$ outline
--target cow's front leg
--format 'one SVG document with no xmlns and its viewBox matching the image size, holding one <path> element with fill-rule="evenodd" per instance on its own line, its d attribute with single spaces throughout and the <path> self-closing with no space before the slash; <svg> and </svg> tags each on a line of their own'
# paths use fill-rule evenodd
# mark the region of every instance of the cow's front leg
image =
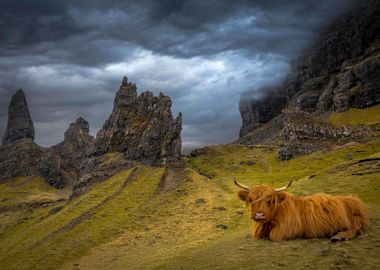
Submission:
<svg viewBox="0 0 380 270">
<path fill-rule="evenodd" d="M 351 230 L 342 231 L 338 233 L 332 237 L 330 239 L 331 242 L 333 242 L 349 240 L 355 237 L 360 234 L 359 233 L 358 230 L 351 229 Z"/>
<path fill-rule="evenodd" d="M 284 239 L 285 238 L 285 234 L 280 226 L 276 225 L 274 225 L 269 234 L 269 239 L 273 241 L 279 241 Z"/>
<path fill-rule="evenodd" d="M 258 239 L 265 238 L 269 236 L 269 234 L 271 226 L 269 223 L 262 224 L 260 223 L 254 223 L 253 231 L 254 237 Z"/>
</svg>

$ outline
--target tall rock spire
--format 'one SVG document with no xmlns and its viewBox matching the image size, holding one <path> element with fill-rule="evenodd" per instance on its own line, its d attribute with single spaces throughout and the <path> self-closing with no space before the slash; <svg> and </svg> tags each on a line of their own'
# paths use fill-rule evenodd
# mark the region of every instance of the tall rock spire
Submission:
<svg viewBox="0 0 380 270">
<path fill-rule="evenodd" d="M 180 158 L 181 150 L 181 136 L 182 123 L 181 114 L 174 120 L 171 110 L 172 103 L 170 97 L 166 96 L 161 93 L 155 97 L 152 92 L 146 91 L 142 93 L 138 97 L 135 84 L 129 83 L 127 77 L 124 77 L 119 90 L 116 94 L 112 113 L 101 129 L 97 134 L 95 145 L 95 154 L 100 155 L 109 152 L 120 152 L 124 153 L 126 159 L 133 160 L 137 160 L 143 163 L 153 165 L 165 165 L 168 160 Z"/>
<path fill-rule="evenodd" d="M 19 89 L 12 98 L 8 110 L 8 122 L 6 130 L 2 140 L 2 144 L 5 145 L 24 138 L 30 138 L 34 141 L 35 130 L 34 132 L 34 127 L 23 90 Z"/>
</svg>

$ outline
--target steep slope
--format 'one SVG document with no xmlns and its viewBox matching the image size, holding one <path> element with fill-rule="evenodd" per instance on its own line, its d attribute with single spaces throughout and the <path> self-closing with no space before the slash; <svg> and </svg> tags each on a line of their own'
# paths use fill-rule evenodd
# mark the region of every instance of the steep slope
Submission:
<svg viewBox="0 0 380 270">
<path fill-rule="evenodd" d="M 0 184 L 2 207 L 0 213 L 0 268 L 13 269 L 211 269 L 252 269 L 252 264 L 259 269 L 347 269 L 376 269 L 380 263 L 377 255 L 380 251 L 380 200 L 378 194 L 380 190 L 380 139 L 378 134 L 370 140 L 360 143 L 349 143 L 286 161 L 278 160 L 278 148 L 269 146 L 222 145 L 200 149 L 186 159 L 187 167 L 174 169 L 143 166 L 121 171 L 107 180 L 95 184 L 85 193 L 68 201 L 59 201 L 38 207 L 34 205 L 17 202 L 27 190 L 20 187 L 25 180 Z M 232 182 L 232 173 L 247 184 L 265 183 L 280 187 L 291 178 L 296 179 L 290 191 L 296 194 L 311 194 L 322 192 L 333 194 L 356 194 L 364 200 L 370 209 L 371 227 L 360 237 L 351 241 L 332 245 L 325 239 L 273 242 L 266 240 L 255 241 L 251 236 L 249 217 L 236 195 L 237 189 Z M 380 117 L 371 108 L 353 112 L 349 111 L 330 115 L 331 122 L 337 125 L 354 124 L 367 124 L 364 119 L 356 119 L 356 114 L 369 115 L 368 123 L 380 124 Z M 40 187 L 37 183 L 30 188 L 32 193 L 39 189 L 47 196 L 57 199 L 55 191 Z M 176 178 L 174 186 L 166 190 L 162 188 L 164 182 L 170 182 L 170 178 Z M 121 155 L 108 155 L 102 162 L 116 161 Z M 16 204 L 20 205 L 16 208 L 5 207 Z M 25 198 L 32 201 L 32 197 Z"/>
<path fill-rule="evenodd" d="M 375 105 L 380 102 L 380 83 L 379 79 L 380 73 L 380 2 L 372 0 L 358 2 L 359 7 L 348 14 L 340 18 L 324 30 L 309 49 L 304 52 L 285 81 L 280 86 L 263 91 L 263 96 L 257 99 L 248 100 L 244 99 L 240 104 L 240 110 L 242 118 L 242 125 L 239 142 L 246 144 L 262 143 L 270 136 L 272 137 L 280 132 L 281 126 L 277 124 L 284 108 L 306 112 L 316 116 L 329 112 L 342 112 L 352 107 L 363 108 Z"/>
</svg>

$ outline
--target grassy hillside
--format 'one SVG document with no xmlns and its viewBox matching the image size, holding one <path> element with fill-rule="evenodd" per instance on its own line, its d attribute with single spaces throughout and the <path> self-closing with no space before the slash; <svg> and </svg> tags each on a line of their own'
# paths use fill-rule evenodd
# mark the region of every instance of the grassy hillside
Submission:
<svg viewBox="0 0 380 270">
<path fill-rule="evenodd" d="M 380 175 L 380 137 L 364 144 L 352 143 L 283 162 L 278 159 L 278 149 L 266 147 L 249 147 L 238 145 L 226 145 L 207 147 L 196 157 L 185 157 L 186 168 L 168 169 L 143 166 L 121 172 L 109 179 L 96 185 L 82 196 L 68 201 L 68 194 L 50 188 L 39 178 L 23 178 L 0 185 L 0 269 L 253 269 L 379 269 L 380 265 Z M 236 197 L 237 190 L 232 181 L 233 173 L 241 181 L 248 184 L 266 183 L 275 186 L 282 186 L 291 178 L 295 179 L 290 191 L 298 195 L 319 193 L 342 194 L 356 194 L 366 202 L 370 210 L 371 224 L 366 233 L 351 241 L 332 244 L 327 239 L 295 240 L 276 242 L 265 240 L 254 240 L 251 235 L 251 222 L 243 205 Z M 350 111 L 339 115 L 347 122 L 354 123 Z"/>
<path fill-rule="evenodd" d="M 380 122 L 380 105 L 378 105 L 365 109 L 360 109 L 352 108 L 345 112 L 341 113 L 332 113 L 330 116 L 330 120 L 334 125 L 339 126 L 347 125 L 347 124 L 355 126 L 356 125 L 368 125 L 379 124 Z"/>
</svg>

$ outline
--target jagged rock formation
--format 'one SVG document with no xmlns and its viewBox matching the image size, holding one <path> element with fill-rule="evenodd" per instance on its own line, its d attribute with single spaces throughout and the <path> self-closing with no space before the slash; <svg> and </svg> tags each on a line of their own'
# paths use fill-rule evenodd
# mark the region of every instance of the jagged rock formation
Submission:
<svg viewBox="0 0 380 270">
<path fill-rule="evenodd" d="M 20 89 L 12 98 L 9 108 L 8 122 L 7 129 L 4 136 L 3 145 L 0 149 L 0 182 L 8 180 L 15 177 L 23 176 L 38 175 L 42 177 L 51 185 L 57 188 L 62 188 L 67 184 L 73 182 L 75 175 L 71 169 L 61 157 L 54 149 L 45 148 L 38 145 L 33 141 L 34 137 L 34 128 L 27 104 L 24 92 Z"/>
<path fill-rule="evenodd" d="M 333 145 L 340 144 L 344 144 L 353 141 L 359 142 L 376 134 L 368 127 L 357 127 L 345 126 L 338 128 L 329 123 L 315 117 L 303 111 L 290 109 L 284 109 L 282 113 L 282 128 L 279 136 L 281 147 L 280 146 L 279 157 L 283 160 L 287 160 L 299 155 L 304 155 L 318 150 L 325 149 Z"/>
<path fill-rule="evenodd" d="M 56 150 L 66 162 L 78 172 L 79 172 L 82 161 L 91 153 L 92 153 L 95 140 L 94 137 L 89 134 L 89 124 L 84 118 L 79 117 L 75 122 L 70 124 L 64 135 L 64 141 L 52 147 L 52 148 Z"/>
<path fill-rule="evenodd" d="M 34 129 L 23 91 L 19 90 L 12 99 L 9 109 L 9 119 L 8 126 L 4 139 L 4 144 L 0 149 L 0 182 L 9 180 L 15 177 L 35 175 L 41 176 L 51 185 L 57 188 L 62 188 L 68 185 L 73 186 L 73 196 L 79 195 L 87 190 L 92 184 L 108 178 L 121 170 L 133 167 L 139 162 L 151 165 L 164 165 L 169 162 L 171 166 L 177 165 L 181 152 L 181 136 L 182 123 L 181 114 L 174 120 L 171 111 L 171 102 L 170 98 L 161 94 L 156 98 L 151 92 L 147 91 L 138 96 L 136 90 L 136 85 L 131 83 L 124 77 L 122 84 L 115 97 L 113 112 L 97 135 L 96 141 L 89 133 L 89 123 L 84 119 L 80 117 L 65 131 L 64 141 L 50 148 L 44 148 L 33 142 L 34 136 Z"/>
<path fill-rule="evenodd" d="M 57 152 L 52 149 L 44 148 L 38 145 L 28 138 L 25 138 L 5 145 L 0 148 L 0 182 L 6 181 L 15 177 L 37 175 L 42 177 L 51 185 L 57 188 L 62 188 L 67 184 L 73 183 L 75 175 L 61 158 Z"/>
<path fill-rule="evenodd" d="M 110 152 L 119 152 L 124 153 L 126 159 L 133 160 L 138 160 L 144 164 L 155 165 L 164 165 L 170 160 L 175 160 L 180 157 L 181 147 L 181 139 L 180 135 L 182 127 L 181 113 L 174 120 L 171 111 L 171 101 L 169 97 L 161 94 L 156 98 L 152 92 L 147 91 L 138 96 L 136 90 L 136 85 L 128 82 L 127 77 L 124 77 L 120 88 L 116 95 L 114 102 L 114 107 L 112 113 L 101 129 L 97 134 L 95 144 L 94 155 L 101 155 Z"/>
<path fill-rule="evenodd" d="M 34 127 L 27 104 L 26 99 L 24 92 L 20 88 L 14 95 L 11 100 L 8 110 L 8 121 L 6 130 L 2 140 L 2 144 L 5 145 L 24 138 L 29 138 L 34 140 L 34 133 L 35 135 Z"/>
<path fill-rule="evenodd" d="M 241 102 L 240 109 L 243 122 L 240 134 L 240 139 L 280 114 L 283 108 L 293 108 L 317 115 L 330 111 L 340 112 L 352 107 L 363 108 L 380 103 L 380 1 L 371 0 L 361 3 L 359 8 L 342 17 L 323 31 L 312 47 L 305 51 L 290 75 L 283 85 L 269 91 L 261 99 Z"/>
</svg>

